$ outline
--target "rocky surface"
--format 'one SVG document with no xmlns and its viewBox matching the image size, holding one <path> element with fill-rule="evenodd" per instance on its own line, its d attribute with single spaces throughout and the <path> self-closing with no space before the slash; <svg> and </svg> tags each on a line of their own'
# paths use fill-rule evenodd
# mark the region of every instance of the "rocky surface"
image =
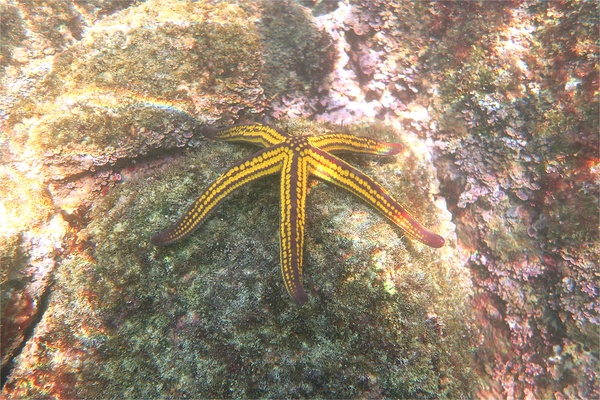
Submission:
<svg viewBox="0 0 600 400">
<path fill-rule="evenodd" d="M 452 245 L 439 250 L 408 241 L 384 219 L 352 196 L 323 184 L 313 184 L 309 197 L 305 284 L 311 298 L 306 307 L 297 307 L 286 294 L 278 264 L 278 178 L 261 180 L 231 196 L 190 239 L 163 249 L 152 248 L 148 238 L 181 214 L 193 198 L 235 160 L 248 153 L 248 148 L 225 143 L 210 143 L 200 152 L 189 152 L 161 169 L 130 177 L 95 204 L 89 216 L 91 223 L 77 235 L 82 251 L 63 260 L 49 301 L 50 305 L 5 388 L 10 397 L 46 395 L 50 396 L 203 397 L 253 397 L 316 396 L 339 397 L 385 396 L 406 398 L 439 396 L 460 397 L 471 392 L 471 351 L 474 340 L 469 322 L 470 281 L 459 254 Z M 425 147 L 405 139 L 406 151 L 398 158 L 356 161 L 434 229 L 452 241 L 452 223 L 431 194 L 437 185 Z M 291 131 L 326 133 L 326 126 L 292 121 L 285 128 Z M 394 137 L 393 130 L 381 128 L 376 131 Z M 37 380 L 31 385 L 24 385 L 33 375 Z"/>
<path fill-rule="evenodd" d="M 598 77 L 598 18 L 594 2 L 451 2 L 419 3 L 355 0 L 334 8 L 317 7 L 318 21 L 331 35 L 338 53 L 335 69 L 316 95 L 282 99 L 274 104 L 275 115 L 309 116 L 318 120 L 347 123 L 380 120 L 401 124 L 432 145 L 442 193 L 457 225 L 458 245 L 470 254 L 468 263 L 476 290 L 475 303 L 482 340 L 477 352 L 480 378 L 476 392 L 481 397 L 536 398 L 598 398 L 598 336 L 600 323 L 598 249 L 599 204 Z"/>
<path fill-rule="evenodd" d="M 1 116 L 2 198 L 0 204 L 2 223 L 2 351 L 3 381 L 14 357 L 37 317 L 41 315 L 57 263 L 77 251 L 76 233 L 90 221 L 88 211 L 98 196 L 103 196 L 122 180 L 123 173 L 165 162 L 168 158 L 152 156 L 160 152 L 175 152 L 183 147 L 201 147 L 203 140 L 195 131 L 202 123 L 228 124 L 243 118 L 254 119 L 265 107 L 264 66 L 277 64 L 264 56 L 275 43 L 271 38 L 281 36 L 275 27 L 259 24 L 263 6 L 249 2 L 242 6 L 231 4 L 145 2 L 135 6 L 130 2 L 77 2 L 57 0 L 43 3 L 24 1 L 2 3 L 0 36 L 2 76 Z M 288 25 L 300 24 L 307 36 L 302 44 L 303 56 L 310 57 L 312 69 L 327 71 L 327 47 L 323 40 L 327 39 L 298 7 L 292 6 L 296 16 Z M 283 75 L 287 64 L 300 81 L 306 79 L 288 59 L 279 70 Z M 287 81 L 281 81 L 278 88 L 285 91 Z"/>
<path fill-rule="evenodd" d="M 97 396 L 103 386 L 115 397 L 192 396 L 202 389 L 216 396 L 431 397 L 598 398 L 598 331 L 600 324 L 598 254 L 598 26 L 596 2 L 396 2 L 373 0 L 341 2 L 278 2 L 192 3 L 47 1 L 42 7 L 23 0 L 0 4 L 0 26 L 2 187 L 0 260 L 2 267 L 2 340 L 4 396 Z M 268 179 L 235 195 L 189 240 L 157 252 L 145 239 L 177 215 L 217 174 L 250 149 L 205 141 L 196 130 L 201 124 L 304 116 L 316 121 L 375 126 L 358 133 L 401 140 L 408 150 L 395 159 L 351 158 L 449 239 L 446 247 L 436 252 L 409 241 L 365 205 L 320 183 L 312 186 L 309 201 L 305 280 L 311 301 L 302 309 L 287 300 L 277 266 L 277 193 Z M 302 123 L 318 133 L 328 126 L 281 120 L 290 130 Z"/>
<path fill-rule="evenodd" d="M 486 341 L 479 351 L 482 375 L 491 377 L 480 392 L 492 391 L 510 397 L 594 398 L 598 396 L 598 328 L 600 324 L 598 252 L 598 136 L 597 23 L 593 3 L 533 3 L 527 6 L 496 10 L 477 22 L 481 29 L 469 52 L 460 54 L 448 64 L 442 63 L 445 78 L 440 85 L 443 102 L 440 129 L 434 136 L 439 150 L 438 171 L 464 247 L 472 250 L 469 263 L 478 294 L 475 301 L 480 312 L 480 325 Z M 465 29 L 457 25 L 444 33 L 455 38 L 467 36 Z M 459 9 L 449 10 L 450 21 L 460 21 Z"/>
</svg>

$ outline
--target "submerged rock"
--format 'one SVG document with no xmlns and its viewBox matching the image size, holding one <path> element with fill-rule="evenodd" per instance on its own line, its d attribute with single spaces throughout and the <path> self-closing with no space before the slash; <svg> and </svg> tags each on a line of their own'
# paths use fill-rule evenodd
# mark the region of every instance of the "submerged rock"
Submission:
<svg viewBox="0 0 600 400">
<path fill-rule="evenodd" d="M 598 272 L 598 153 L 597 8 L 595 2 L 406 2 L 371 0 L 312 3 L 317 18 L 291 1 L 169 2 L 89 1 L 74 8 L 68 0 L 52 0 L 37 8 L 28 0 L 17 0 L 0 6 L 1 169 L 0 229 L 3 379 L 11 360 L 17 362 L 3 393 L 12 396 L 114 397 L 197 396 L 201 389 L 214 396 L 464 397 L 473 392 L 477 397 L 598 397 L 598 342 L 600 279 Z M 277 178 L 258 182 L 232 196 L 190 239 L 159 251 L 147 245 L 147 238 L 172 222 L 214 177 L 250 150 L 243 146 L 205 142 L 196 129 L 204 123 L 223 124 L 266 117 L 310 116 L 317 120 L 355 125 L 382 119 L 399 131 L 410 152 L 385 160 L 351 157 L 450 242 L 438 251 L 401 239 L 401 232 L 350 195 L 316 182 L 309 195 L 305 279 L 310 302 L 300 309 L 287 299 L 279 271 Z M 470 375 L 468 348 L 473 344 L 465 302 L 471 290 L 461 265 L 470 268 L 478 334 L 475 371 Z M 45 314 L 19 357 L 14 358 L 44 302 Z M 287 130 L 304 124 L 310 131 L 327 129 L 302 122 L 286 122 Z M 367 133 L 394 138 L 395 132 L 379 128 Z M 439 188 L 428 163 L 436 165 Z"/>
<path fill-rule="evenodd" d="M 3 367 L 9 363 L 28 333 L 28 329 L 36 318 L 44 298 L 51 283 L 58 258 L 63 250 L 63 243 L 68 230 L 68 225 L 62 216 L 54 213 L 52 199 L 47 190 L 37 179 L 32 179 L 22 172 L 5 165 L 0 165 L 0 224 L 2 228 L 0 233 L 0 284 L 1 336 L 2 340 L 0 349 Z"/>
<path fill-rule="evenodd" d="M 598 26 L 597 5 L 593 1 L 563 2 L 532 1 L 528 2 L 417 2 L 354 0 L 343 3 L 317 18 L 332 36 L 337 53 L 335 69 L 316 97 L 288 98 L 274 110 L 280 115 L 314 115 L 318 120 L 351 123 L 378 119 L 402 124 L 432 145 L 441 191 L 457 225 L 458 245 L 471 255 L 468 262 L 476 289 L 475 304 L 482 339 L 477 354 L 477 398 L 599 398 L 599 365 L 600 287 L 598 233 L 600 192 L 598 74 Z"/>
<path fill-rule="evenodd" d="M 206 144 L 202 151 L 191 151 L 168 166 L 149 174 L 128 178 L 92 208 L 90 224 L 79 236 L 84 252 L 64 261 L 56 276 L 56 284 L 43 319 L 6 386 L 7 397 L 37 396 L 120 397 L 376 397 L 462 397 L 471 394 L 471 351 L 474 344 L 469 312 L 470 282 L 459 253 L 454 249 L 453 228 L 442 202 L 435 202 L 436 182 L 425 147 L 413 137 L 399 138 L 406 148 L 397 158 L 353 157 L 352 162 L 381 183 L 428 226 L 447 237 L 449 245 L 437 250 L 407 239 L 390 222 L 349 194 L 314 180 L 308 198 L 304 277 L 310 301 L 303 307 L 296 306 L 286 294 L 279 269 L 278 218 L 279 210 L 278 177 L 255 182 L 231 195 L 193 235 L 179 243 L 160 249 L 151 246 L 148 238 L 171 223 L 224 169 L 251 151 L 248 146 L 217 142 Z M 294 120 L 283 127 L 289 131 L 325 133 L 327 126 Z M 366 128 L 352 131 L 391 140 L 396 134 L 393 130 Z M 26 384 L 35 375 L 35 384 Z"/>
<path fill-rule="evenodd" d="M 3 98 L 8 109 L 6 126 L 10 131 L 10 149 L 15 154 L 27 154 L 44 160 L 46 178 L 67 179 L 100 167 L 111 166 L 120 161 L 138 158 L 154 151 L 199 146 L 198 125 L 206 123 L 230 124 L 240 118 L 253 119 L 261 115 L 267 105 L 265 87 L 270 98 L 281 92 L 318 85 L 332 65 L 327 36 L 315 26 L 309 15 L 296 5 L 290 4 L 284 11 L 270 2 L 221 2 L 215 5 L 210 2 L 146 1 L 98 21 L 84 31 L 80 29 L 76 40 L 62 44 L 63 51 L 53 56 L 51 68 L 46 64 L 34 84 L 25 90 L 24 82 L 34 63 L 10 66 L 4 81 L 10 89 Z M 11 45 L 18 46 L 18 28 L 27 29 L 25 20 L 16 20 L 22 23 L 13 29 L 15 38 Z M 280 43 L 284 38 L 291 43 Z"/>
<path fill-rule="evenodd" d="M 123 11 L 97 23 L 76 43 L 55 57 L 52 72 L 45 77 L 33 94 L 15 105 L 8 121 L 12 127 L 11 144 L 14 152 L 29 151 L 39 158 L 43 155 L 47 173 L 54 178 L 67 178 L 107 164 L 113 165 L 118 161 L 142 156 L 153 150 L 175 148 L 197 143 L 196 126 L 207 121 L 231 122 L 242 113 L 258 114 L 264 106 L 261 84 L 262 75 L 261 40 L 256 27 L 248 22 L 249 15 L 240 7 L 225 3 L 215 7 L 204 2 L 188 3 L 176 2 L 170 3 L 150 1 Z"/>
<path fill-rule="evenodd" d="M 252 119 L 261 115 L 266 105 L 264 90 L 266 56 L 277 43 L 268 37 L 273 30 L 261 25 L 263 8 L 253 2 L 181 2 L 149 1 L 140 3 L 117 1 L 88 2 L 75 6 L 69 0 L 50 0 L 44 4 L 23 0 L 0 5 L 0 69 L 0 104 L 0 190 L 0 257 L 2 321 L 2 383 L 10 371 L 10 364 L 39 314 L 57 263 L 79 252 L 74 236 L 91 221 L 88 211 L 96 198 L 107 193 L 126 176 L 168 161 L 165 151 L 175 154 L 183 147 L 201 147 L 203 140 L 195 128 L 207 122 L 231 123 L 241 118 Z M 314 55 L 328 53 L 323 44 L 326 36 L 312 24 L 309 13 L 299 16 L 300 6 L 290 5 L 296 17 L 286 21 L 289 28 L 304 32 L 302 49 L 284 58 L 287 65 L 278 66 L 278 74 L 297 76 L 298 66 L 310 59 L 315 71 L 326 70 L 329 60 Z M 301 81 L 316 85 L 320 80 L 309 67 Z M 278 90 L 285 90 L 298 82 L 281 78 Z"/>
</svg>

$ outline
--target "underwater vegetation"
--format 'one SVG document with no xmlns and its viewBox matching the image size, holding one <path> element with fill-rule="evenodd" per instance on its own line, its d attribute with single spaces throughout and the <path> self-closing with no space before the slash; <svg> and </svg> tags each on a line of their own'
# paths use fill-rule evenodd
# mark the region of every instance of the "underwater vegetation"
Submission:
<svg viewBox="0 0 600 400">
<path fill-rule="evenodd" d="M 317 18 L 333 37 L 338 54 L 335 69 L 317 96 L 285 100 L 274 109 L 280 115 L 312 115 L 319 120 L 339 122 L 383 120 L 398 123 L 432 143 L 440 188 L 457 225 L 458 245 L 470 255 L 468 263 L 476 290 L 475 307 L 482 340 L 477 352 L 479 396 L 517 398 L 528 397 L 598 397 L 599 310 L 598 303 L 600 280 L 598 268 L 599 183 L 598 104 L 598 17 L 594 1 L 527 2 L 396 2 L 351 1 Z M 328 104 L 322 111 L 315 104 Z"/>
<path fill-rule="evenodd" d="M 592 398 L 598 396 L 598 370 L 600 311 L 598 300 L 600 283 L 598 260 L 599 193 L 598 188 L 598 20 L 593 2 L 533 2 L 512 9 L 508 18 L 502 9 L 489 13 L 474 24 L 483 27 L 469 50 L 447 63 L 439 61 L 444 78 L 440 86 L 443 102 L 439 139 L 439 169 L 447 177 L 440 179 L 462 243 L 473 250 L 469 263 L 477 293 L 475 300 L 481 313 L 479 323 L 490 345 L 478 349 L 483 374 L 502 385 L 491 389 L 510 397 L 521 397 Z M 461 25 L 455 25 L 443 34 L 452 37 L 473 37 L 462 30 Z M 461 18 L 461 6 L 442 10 L 450 21 Z"/>
<path fill-rule="evenodd" d="M 473 342 L 466 299 L 469 293 L 467 270 L 453 267 L 460 264 L 459 255 L 449 245 L 437 250 L 405 240 L 385 220 L 356 198 L 321 183 L 313 185 L 308 197 L 305 286 L 312 296 L 302 310 L 289 301 L 282 284 L 278 258 L 279 192 L 277 178 L 261 180 L 231 196 L 205 222 L 205 226 L 183 241 L 158 251 L 147 242 L 165 218 L 177 218 L 193 198 L 235 160 L 253 150 L 216 141 L 205 144 L 205 151 L 190 151 L 160 170 L 126 179 L 95 204 L 89 216 L 91 222 L 77 234 L 83 250 L 62 262 L 42 325 L 24 351 L 29 354 L 15 370 L 5 389 L 12 396 L 56 395 L 154 397 L 168 394 L 175 396 L 245 397 L 294 395 L 424 397 L 439 395 L 454 397 L 470 393 L 470 350 Z M 400 138 L 404 152 L 385 163 L 360 160 L 363 171 L 378 177 L 394 197 L 407 204 L 429 226 L 436 226 L 447 238 L 452 227 L 448 216 L 431 201 L 421 201 L 406 191 L 418 181 L 420 187 L 435 187 L 430 162 Z M 316 135 L 329 132 L 325 125 L 295 121 L 282 126 L 288 132 L 309 132 Z M 373 136 L 388 141 L 395 131 L 381 127 L 351 131 L 352 135 Z M 401 169 L 405 162 L 414 166 L 409 172 Z"/>
<path fill-rule="evenodd" d="M 598 397 L 599 260 L 598 23 L 596 1 L 417 2 L 369 0 L 335 2 L 289 1 L 134 1 L 14 0 L 0 4 L 0 305 L 2 312 L 2 395 L 8 398 L 73 397 L 191 397 L 594 398 Z M 338 132 L 401 144 L 399 155 L 376 160 L 369 156 L 344 155 L 344 159 L 379 182 L 423 224 L 446 238 L 446 245 L 436 250 L 411 240 L 365 204 L 339 188 L 314 180 L 307 185 L 304 285 L 309 299 L 301 309 L 287 299 L 279 268 L 279 179 L 266 177 L 232 193 L 187 240 L 157 250 L 148 243 L 153 234 L 176 221 L 195 197 L 236 161 L 252 153 L 251 147 L 211 141 L 201 128 L 261 121 L 274 123 L 287 132 L 307 132 L 316 135 Z"/>
<path fill-rule="evenodd" d="M 42 189 L 43 196 L 19 192 L 19 186 L 5 186 L 10 196 L 3 200 L 4 217 L 15 214 L 20 202 L 47 209 L 47 215 L 33 210 L 5 235 L 3 283 L 3 336 L 16 343 L 5 352 L 3 394 L 8 398 L 125 396 L 130 397 L 184 396 L 239 397 L 327 396 L 458 397 L 471 392 L 470 352 L 475 342 L 467 306 L 470 293 L 468 276 L 453 245 L 436 251 L 406 240 L 358 200 L 317 182 L 308 186 L 306 222 L 311 232 L 305 238 L 305 286 L 312 298 L 301 312 L 287 300 L 280 276 L 277 255 L 278 185 L 268 179 L 234 195 L 207 220 L 205 228 L 184 242 L 159 251 L 147 242 L 167 217 L 173 221 L 190 199 L 249 149 L 206 141 L 199 128 L 206 124 L 224 124 L 263 113 L 267 104 L 262 85 L 267 63 L 285 59 L 281 81 L 267 90 L 297 90 L 320 83 L 319 75 L 333 59 L 323 33 L 304 10 L 290 4 L 291 12 L 278 11 L 278 21 L 253 30 L 248 18 L 273 5 L 229 4 L 146 2 L 102 18 L 101 10 L 86 17 L 99 19 L 92 28 L 45 55 L 26 52 L 6 68 L 5 79 L 16 81 L 2 97 L 9 111 L 4 119 L 3 156 L 11 182 L 25 182 L 24 174 Z M 398 158 L 378 163 L 355 157 L 352 162 L 373 176 L 427 225 L 433 227 L 451 241 L 453 227 L 441 203 L 435 196 L 437 186 L 425 146 L 409 134 L 400 139 L 395 128 L 381 127 L 345 128 L 346 133 L 403 144 Z M 309 37 L 292 56 L 261 56 L 270 43 L 280 43 L 261 36 L 285 28 L 279 21 L 288 18 Z M 288 132 L 332 133 L 328 125 L 282 120 L 277 123 Z M 39 255 L 45 266 L 34 262 L 32 226 L 41 225 L 41 238 L 51 249 Z M 24 76 L 43 64 L 35 85 L 18 87 Z M 306 59 L 312 70 L 289 62 L 300 55 Z M 32 282 L 41 282 L 36 298 Z M 51 67 L 41 61 L 52 56 Z M 35 330 L 22 335 L 34 322 Z"/>
<path fill-rule="evenodd" d="M 260 13 L 260 8 L 250 3 L 244 8 L 226 3 L 216 6 L 204 2 L 163 4 L 148 2 L 137 5 L 134 10 L 125 10 L 131 3 L 121 1 L 79 4 L 68 1 L 30 2 L 2 3 L 1 26 L 2 63 L 1 152 L 2 196 L 0 200 L 1 242 L 2 365 L 3 383 L 28 330 L 45 311 L 55 267 L 81 248 L 75 235 L 89 223 L 89 212 L 97 196 L 105 195 L 139 165 L 146 166 L 146 160 L 158 151 L 175 151 L 180 148 L 202 146 L 195 129 L 208 121 L 225 123 L 257 114 L 266 104 L 261 83 L 264 77 L 264 60 L 262 54 L 269 41 L 258 32 L 261 28 L 247 23 Z M 303 43 L 303 54 L 327 52 L 323 45 L 307 39 Z M 315 31 L 310 37 L 321 40 L 316 27 L 307 26 Z M 313 67 L 326 69 L 325 64 L 312 61 Z"/>
</svg>

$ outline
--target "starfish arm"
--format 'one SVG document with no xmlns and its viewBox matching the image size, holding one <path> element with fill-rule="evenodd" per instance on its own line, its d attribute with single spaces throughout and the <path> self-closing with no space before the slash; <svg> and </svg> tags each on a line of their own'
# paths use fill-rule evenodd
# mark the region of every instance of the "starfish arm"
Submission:
<svg viewBox="0 0 600 400">
<path fill-rule="evenodd" d="M 377 155 L 391 155 L 398 154 L 401 150 L 400 144 L 382 142 L 364 137 L 359 137 L 347 134 L 331 134 L 309 138 L 310 143 L 314 146 L 319 148 L 324 151 L 329 152 L 349 152 L 370 154 Z"/>
<path fill-rule="evenodd" d="M 234 142 L 240 142 L 249 143 L 265 147 L 273 146 L 282 142 L 287 138 L 287 134 L 278 128 L 272 126 L 260 124 L 241 124 L 223 128 L 217 128 L 206 126 L 202 128 L 202 133 L 208 138 Z"/>
<path fill-rule="evenodd" d="M 407 235 L 429 246 L 436 248 L 442 247 L 445 242 L 442 237 L 428 230 L 420 224 L 382 187 L 366 175 L 344 161 L 320 149 L 313 148 L 310 160 L 311 172 L 318 178 L 335 184 L 351 192 L 371 205 L 405 231 Z"/>
<path fill-rule="evenodd" d="M 283 164 L 281 179 L 281 217 L 280 230 L 280 264 L 285 286 L 289 294 L 298 305 L 303 305 L 309 299 L 303 288 L 302 281 L 303 247 L 304 239 L 305 215 L 308 173 L 306 161 L 302 156 L 296 153 L 291 152 Z"/>
<path fill-rule="evenodd" d="M 154 235 L 151 239 L 151 243 L 156 246 L 164 246 L 175 242 L 191 234 L 215 207 L 234 190 L 254 180 L 279 172 L 283 163 L 285 149 L 279 146 L 272 148 L 264 149 L 238 162 L 211 184 L 174 225 L 164 231 Z"/>
</svg>

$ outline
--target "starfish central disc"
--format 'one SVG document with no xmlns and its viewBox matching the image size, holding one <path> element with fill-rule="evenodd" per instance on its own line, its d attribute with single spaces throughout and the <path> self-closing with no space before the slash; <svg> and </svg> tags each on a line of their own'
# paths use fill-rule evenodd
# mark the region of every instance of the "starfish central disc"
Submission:
<svg viewBox="0 0 600 400">
<path fill-rule="evenodd" d="M 239 161 L 211 184 L 172 227 L 153 236 L 150 242 L 156 246 L 165 246 L 182 239 L 192 233 L 218 204 L 232 192 L 247 183 L 266 176 L 280 173 L 280 264 L 285 287 L 296 304 L 303 305 L 308 298 L 302 284 L 302 271 L 307 185 L 310 176 L 332 183 L 351 192 L 375 208 L 403 230 L 412 238 L 432 247 L 439 248 L 445 243 L 443 238 L 423 227 L 382 187 L 369 177 L 346 162 L 331 154 L 333 152 L 348 152 L 378 155 L 394 155 L 400 151 L 400 145 L 344 134 L 331 134 L 320 136 L 291 136 L 275 127 L 259 124 L 250 124 L 218 129 L 206 127 L 202 130 L 207 137 L 226 141 L 250 143 L 264 147 L 260 151 Z"/>
</svg>

